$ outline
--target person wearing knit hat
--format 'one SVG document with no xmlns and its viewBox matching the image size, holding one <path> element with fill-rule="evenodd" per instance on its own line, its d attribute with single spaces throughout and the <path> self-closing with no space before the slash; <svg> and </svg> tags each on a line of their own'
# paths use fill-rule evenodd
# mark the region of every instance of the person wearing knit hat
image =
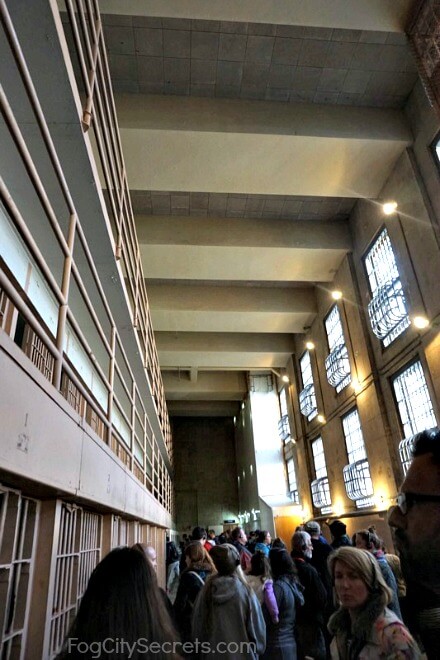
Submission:
<svg viewBox="0 0 440 660">
<path fill-rule="evenodd" d="M 193 616 L 193 638 L 203 645 L 197 657 L 224 660 L 237 660 L 245 657 L 255 660 L 264 652 L 266 644 L 266 627 L 261 607 L 256 595 L 247 583 L 240 565 L 240 554 L 232 544 L 221 544 L 213 547 L 210 554 L 218 573 L 208 579 L 195 604 Z M 209 650 L 205 651 L 203 641 L 210 644 Z M 243 654 L 243 644 L 248 644 Z"/>
<path fill-rule="evenodd" d="M 346 526 L 341 520 L 335 520 L 328 524 L 332 536 L 332 540 L 331 547 L 334 549 L 344 546 L 351 546 L 352 544 L 350 539 L 346 533 Z"/>
</svg>

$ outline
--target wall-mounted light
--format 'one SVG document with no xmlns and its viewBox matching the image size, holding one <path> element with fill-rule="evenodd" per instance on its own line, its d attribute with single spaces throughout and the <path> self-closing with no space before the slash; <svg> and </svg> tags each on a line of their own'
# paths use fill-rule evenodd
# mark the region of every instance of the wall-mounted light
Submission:
<svg viewBox="0 0 440 660">
<path fill-rule="evenodd" d="M 246 403 L 242 402 L 241 407 L 242 410 L 244 410 L 245 406 L 245 404 Z"/>
<path fill-rule="evenodd" d="M 326 420 L 324 415 L 320 414 L 317 417 L 318 422 L 322 423 L 320 424 L 325 424 Z"/>
<path fill-rule="evenodd" d="M 281 379 L 284 383 L 289 383 L 290 381 L 289 376 L 286 374 L 284 374 Z"/>
<path fill-rule="evenodd" d="M 419 315 L 412 318 L 412 324 L 418 329 L 424 329 L 429 326 L 429 321 L 425 316 Z"/>
<path fill-rule="evenodd" d="M 331 293 L 332 298 L 337 301 L 338 300 L 339 300 L 342 298 L 343 294 L 340 290 L 333 290 Z"/>
<path fill-rule="evenodd" d="M 314 350 L 315 346 L 315 344 L 311 341 L 307 341 L 305 345 L 307 350 Z"/>
<path fill-rule="evenodd" d="M 386 215 L 391 215 L 396 212 L 397 206 L 397 202 L 393 201 L 390 201 L 386 202 L 382 205 L 383 213 Z"/>
<path fill-rule="evenodd" d="M 234 427 L 236 424 L 237 419 L 236 416 L 233 417 L 233 421 Z"/>
</svg>

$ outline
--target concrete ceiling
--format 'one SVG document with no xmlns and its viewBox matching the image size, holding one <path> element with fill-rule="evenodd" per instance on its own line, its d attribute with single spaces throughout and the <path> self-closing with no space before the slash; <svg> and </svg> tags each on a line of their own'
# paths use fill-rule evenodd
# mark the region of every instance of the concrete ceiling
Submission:
<svg viewBox="0 0 440 660">
<path fill-rule="evenodd" d="M 309 327 L 316 313 L 315 285 L 329 286 L 345 255 L 351 250 L 349 216 L 358 198 L 376 198 L 400 154 L 412 140 L 402 108 L 415 83 L 417 74 L 403 32 L 411 0 L 247 0 L 216 3 L 200 0 L 100 0 L 130 190 L 166 393 L 171 415 L 234 415 L 247 389 L 246 371 L 284 368 L 294 349 L 294 335 Z"/>
</svg>

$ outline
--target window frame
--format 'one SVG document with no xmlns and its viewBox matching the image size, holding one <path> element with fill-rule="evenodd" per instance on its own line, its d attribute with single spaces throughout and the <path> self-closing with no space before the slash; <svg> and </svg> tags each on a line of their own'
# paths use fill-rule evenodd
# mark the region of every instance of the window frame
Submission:
<svg viewBox="0 0 440 660">
<path fill-rule="evenodd" d="M 378 229 L 364 251 L 361 258 L 363 270 L 367 285 L 369 300 L 367 307 L 374 297 L 367 266 L 367 260 L 368 256 L 379 239 L 382 233 L 386 232 L 390 242 L 399 279 L 405 301 L 406 310 L 408 319 L 409 319 L 408 299 L 404 289 L 401 276 L 396 259 L 395 252 L 387 226 L 384 222 Z M 402 338 L 411 326 L 411 322 L 393 339 L 386 345 L 384 343 L 384 339 L 379 338 L 374 332 L 368 312 L 366 309 L 366 314 L 368 321 L 369 329 L 375 340 L 378 341 L 382 351 L 386 351 L 391 346 L 399 339 Z"/>
<path fill-rule="evenodd" d="M 341 393 L 352 381 L 350 357 L 348 346 L 345 336 L 345 332 L 341 312 L 338 304 L 336 301 L 330 308 L 323 320 L 323 324 L 329 353 L 326 359 L 330 356 L 333 350 L 339 345 L 343 345 L 345 349 L 349 367 L 349 372 L 335 387 L 328 381 L 327 368 L 326 371 L 327 380 L 332 388 L 334 388 L 337 394 Z M 335 309 L 338 315 L 340 328 L 341 331 L 340 336 L 342 339 L 342 344 L 335 343 L 332 347 L 330 346 L 329 335 L 326 323 L 330 316 Z"/>
<path fill-rule="evenodd" d="M 394 386 L 394 381 L 401 376 L 414 365 L 418 363 L 420 364 L 421 370 L 424 378 L 433 416 L 435 420 L 435 427 L 439 423 L 437 420 L 438 416 L 436 413 L 435 399 L 432 395 L 429 379 L 426 372 L 426 367 L 420 355 L 415 355 L 410 361 L 406 363 L 399 369 L 389 377 L 390 386 L 392 393 L 400 428 L 402 439 L 405 439 L 412 436 L 405 435 L 403 423 L 401 418 L 399 405 Z M 412 435 L 421 432 L 416 430 Z"/>
</svg>

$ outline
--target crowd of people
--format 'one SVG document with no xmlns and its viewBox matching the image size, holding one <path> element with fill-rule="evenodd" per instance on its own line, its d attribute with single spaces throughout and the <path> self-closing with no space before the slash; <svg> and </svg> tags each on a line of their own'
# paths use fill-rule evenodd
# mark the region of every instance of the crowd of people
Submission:
<svg viewBox="0 0 440 660">
<path fill-rule="evenodd" d="M 114 658 L 260 658 L 264 660 L 356 660 L 386 659 L 390 660 L 437 659 L 440 653 L 440 433 L 423 432 L 416 440 L 413 459 L 395 506 L 389 516 L 398 555 L 388 554 L 374 528 L 360 529 L 349 539 L 343 521 L 334 520 L 329 523 L 331 544 L 324 538 L 319 521 L 311 520 L 296 529 L 288 549 L 282 539 L 273 539 L 267 530 L 247 532 L 240 526 L 217 535 L 211 530 L 195 527 L 190 538 L 184 536 L 179 549 L 169 539 L 166 546 L 167 592 L 159 588 L 156 576 L 156 552 L 152 546 L 140 544 L 113 549 L 99 564 L 92 575 L 59 659 Z M 430 520 L 429 532 L 423 527 Z"/>
</svg>

